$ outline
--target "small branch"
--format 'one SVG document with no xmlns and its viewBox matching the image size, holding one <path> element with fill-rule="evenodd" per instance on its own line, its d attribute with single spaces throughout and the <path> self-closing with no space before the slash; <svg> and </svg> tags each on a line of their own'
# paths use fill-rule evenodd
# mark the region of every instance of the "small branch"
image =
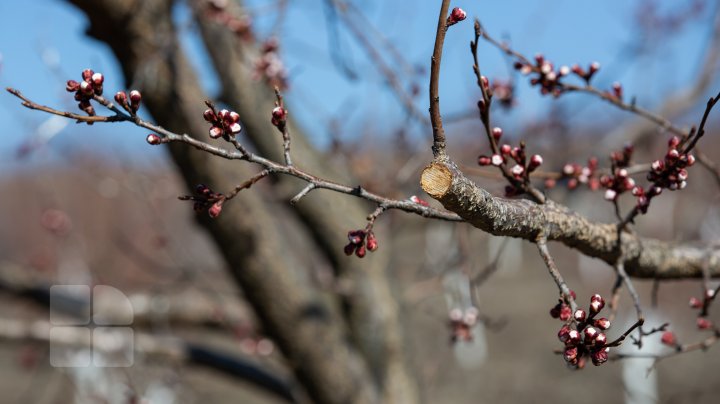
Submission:
<svg viewBox="0 0 720 404">
<path fill-rule="evenodd" d="M 447 19 L 450 0 L 443 0 L 440 10 L 434 47 L 431 61 L 430 84 L 429 88 L 430 106 L 430 117 L 433 133 L 433 143 L 432 150 L 435 158 L 440 158 L 446 156 L 446 140 L 440 111 L 439 88 L 440 70 L 444 40 L 447 30 Z"/>
<path fill-rule="evenodd" d="M 295 196 L 289 202 L 293 205 L 297 204 L 300 200 L 301 199 L 308 194 L 317 187 L 314 183 L 309 183 Z"/>
<path fill-rule="evenodd" d="M 547 267 L 551 276 L 558 287 L 562 296 L 563 300 L 569 303 L 570 306 L 573 313 L 577 310 L 577 306 L 571 294 L 569 289 L 552 258 L 547 247 L 547 240 L 543 237 L 539 237 L 536 241 L 537 248 Z"/>
<path fill-rule="evenodd" d="M 227 201 L 233 199 L 241 191 L 249 188 L 256 183 L 270 174 L 270 171 L 266 169 L 236 187 L 229 193 L 228 193 L 224 199 Z"/>
<path fill-rule="evenodd" d="M 103 121 L 96 117 L 86 116 L 59 111 L 48 107 L 39 106 L 23 96 L 19 91 L 9 88 L 8 92 L 23 100 L 22 105 L 32 109 L 36 109 L 77 120 L 81 122 L 104 122 L 127 121 L 156 133 L 161 137 L 161 143 L 179 142 L 187 144 L 197 149 L 219 157 L 231 160 L 244 160 L 261 166 L 269 173 L 287 175 L 297 178 L 314 185 L 313 189 L 320 188 L 358 197 L 384 206 L 386 210 L 395 209 L 417 214 L 424 217 L 450 221 L 463 221 L 457 214 L 423 205 L 409 200 L 394 200 L 368 191 L 361 187 L 352 187 L 321 178 L 290 165 L 281 164 L 249 152 L 233 136 L 227 140 L 235 147 L 235 151 L 212 145 L 194 138 L 186 134 L 178 134 L 143 120 L 137 116 L 121 115 L 117 117 L 103 117 Z"/>
</svg>

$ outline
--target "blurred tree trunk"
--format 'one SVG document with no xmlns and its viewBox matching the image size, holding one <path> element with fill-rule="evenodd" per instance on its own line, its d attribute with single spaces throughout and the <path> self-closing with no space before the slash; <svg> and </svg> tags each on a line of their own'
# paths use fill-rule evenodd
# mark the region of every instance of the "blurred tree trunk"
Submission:
<svg viewBox="0 0 720 404">
<path fill-rule="evenodd" d="M 272 224 L 278 215 L 271 210 L 281 208 L 262 200 L 259 192 L 244 192 L 224 210 L 220 218 L 200 220 L 214 239 L 268 335 L 276 341 L 298 379 L 315 402 L 417 402 L 417 387 L 406 367 L 398 310 L 385 274 L 388 251 L 379 250 L 371 260 L 349 259 L 342 254 L 343 235 L 347 230 L 362 227 L 364 217 L 372 208 L 362 202 L 337 195 L 309 195 L 294 211 L 312 234 L 320 252 L 332 263 L 341 280 L 350 280 L 353 287 L 342 303 L 356 347 L 347 342 L 347 328 L 332 300 L 312 285 L 306 274 L 297 269 L 302 259 L 289 257 L 291 250 L 280 229 Z M 182 51 L 171 18 L 172 0 L 67 0 L 85 12 L 91 22 L 87 34 L 108 44 L 118 58 L 127 82 L 143 92 L 143 102 L 157 123 L 171 130 L 201 136 L 207 132 L 207 125 L 202 118 L 204 94 L 197 77 Z M 269 121 L 273 98 L 271 89 L 251 80 L 249 67 L 255 50 L 250 46 L 240 48 L 231 35 L 197 15 L 204 39 L 226 53 L 224 58 L 211 51 L 224 90 L 224 99 L 241 115 L 247 135 L 261 154 L 281 160 L 281 137 Z M 219 190 L 227 190 L 254 173 L 252 166 L 224 161 L 181 145 L 172 145 L 169 152 L 190 189 L 197 183 L 206 183 Z M 324 157 L 312 148 L 298 129 L 292 125 L 293 153 L 297 164 L 315 173 L 339 172 L 324 164 Z M 280 178 L 276 189 L 287 189 L 298 185 Z M 341 173 L 338 180 L 349 181 L 349 174 Z"/>
</svg>

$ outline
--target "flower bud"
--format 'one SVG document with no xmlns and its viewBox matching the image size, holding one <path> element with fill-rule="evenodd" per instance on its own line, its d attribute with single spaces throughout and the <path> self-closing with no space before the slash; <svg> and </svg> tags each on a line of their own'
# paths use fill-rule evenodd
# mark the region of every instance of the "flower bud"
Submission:
<svg viewBox="0 0 720 404">
<path fill-rule="evenodd" d="M 378 248 L 378 243 L 376 238 L 373 232 L 369 232 L 367 236 L 367 240 L 366 245 L 367 245 L 367 249 L 372 252 L 376 251 Z"/>
<path fill-rule="evenodd" d="M 576 321 L 581 322 L 585 321 L 586 317 L 586 312 L 582 309 L 578 309 L 574 312 L 573 316 Z"/>
<path fill-rule="evenodd" d="M 141 93 L 137 90 L 132 90 L 129 95 L 130 103 L 136 111 L 139 107 L 139 105 L 142 99 L 142 97 Z"/>
<path fill-rule="evenodd" d="M 220 214 L 222 210 L 222 203 L 219 201 L 212 204 L 212 205 L 208 210 L 208 215 L 212 218 L 217 218 Z"/>
<path fill-rule="evenodd" d="M 591 353 L 591 358 L 594 365 L 597 366 L 601 365 L 606 362 L 607 362 L 608 358 L 609 347 L 607 347 Z"/>
<path fill-rule="evenodd" d="M 596 319 L 594 322 L 594 325 L 602 330 L 607 330 L 609 329 L 611 324 L 609 320 L 609 319 L 603 317 L 603 318 Z"/>
<path fill-rule="evenodd" d="M 675 347 L 677 344 L 677 340 L 675 334 L 670 331 L 664 331 L 661 337 L 661 341 L 663 344 L 671 347 Z"/>
<path fill-rule="evenodd" d="M 359 258 L 363 258 L 366 254 L 366 248 L 365 246 L 361 244 L 362 245 L 358 245 L 355 250 L 355 255 Z"/>
<path fill-rule="evenodd" d="M 491 161 L 492 165 L 497 166 L 503 165 L 502 164 L 504 160 L 502 156 L 498 154 L 494 154 L 493 156 L 492 154 Z"/>
<path fill-rule="evenodd" d="M 599 335 L 599 331 L 593 327 L 586 327 L 583 331 L 585 344 L 590 345 L 594 344 L 595 338 Z"/>
<path fill-rule="evenodd" d="M 698 317 L 697 320 L 697 328 L 701 330 L 704 330 L 712 328 L 712 322 L 709 320 L 703 317 Z"/>
<path fill-rule="evenodd" d="M 91 82 L 96 86 L 102 86 L 104 81 L 104 76 L 100 73 L 94 73 L 91 77 Z"/>
<path fill-rule="evenodd" d="M 208 122 L 212 123 L 216 121 L 217 119 L 217 117 L 214 111 L 213 110 L 208 108 L 203 113 L 203 118 Z"/>
<path fill-rule="evenodd" d="M 68 80 L 66 84 L 66 90 L 69 92 L 73 92 L 77 91 L 80 87 L 80 83 L 74 80 Z"/>
<path fill-rule="evenodd" d="M 161 144 L 161 139 L 158 135 L 154 134 L 149 134 L 146 138 L 147 143 L 151 144 L 152 145 L 157 145 Z"/>
<path fill-rule="evenodd" d="M 503 132 L 502 128 L 498 127 L 494 127 L 492 130 L 492 135 L 495 140 L 495 141 L 499 141 L 503 134 Z"/>
<path fill-rule="evenodd" d="M 89 82 L 94 74 L 94 71 L 88 68 L 89 69 L 84 69 L 82 72 L 82 77 L 84 81 L 88 81 Z"/>
<path fill-rule="evenodd" d="M 224 133 L 223 129 L 219 127 L 215 126 L 212 126 L 209 130 L 209 136 L 214 139 L 220 138 Z"/>
<path fill-rule="evenodd" d="M 455 24 L 465 19 L 467 15 L 465 11 L 458 7 L 454 7 L 456 8 L 453 8 L 450 14 L 447 19 L 447 26 L 450 26 Z"/>
<path fill-rule="evenodd" d="M 115 94 L 114 98 L 116 102 L 122 106 L 126 105 L 127 101 L 127 96 L 125 92 L 123 91 L 119 91 Z"/>
</svg>

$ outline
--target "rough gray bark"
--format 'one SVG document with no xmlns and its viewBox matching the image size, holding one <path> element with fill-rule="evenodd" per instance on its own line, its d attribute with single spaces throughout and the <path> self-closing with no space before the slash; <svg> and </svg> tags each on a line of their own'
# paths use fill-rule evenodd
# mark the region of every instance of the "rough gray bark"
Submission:
<svg viewBox="0 0 720 404">
<path fill-rule="evenodd" d="M 380 249 L 362 260 L 346 257 L 342 249 L 347 231 L 364 227 L 364 219 L 375 207 L 360 199 L 324 192 L 314 192 L 302 199 L 292 211 L 307 227 L 313 235 L 321 253 L 333 264 L 340 284 L 352 285 L 350 292 L 341 296 L 353 338 L 368 361 L 377 381 L 383 390 L 383 402 L 410 403 L 418 402 L 417 384 L 408 369 L 398 305 L 387 275 L 391 240 L 387 240 Z M 250 139 L 260 154 L 276 161 L 283 161 L 282 138 L 269 119 L 275 100 L 274 91 L 263 82 L 252 78 L 254 62 L 260 56 L 256 44 L 241 42 L 233 32 L 210 18 L 202 9 L 203 2 L 194 3 L 196 20 L 199 25 L 201 35 L 212 61 L 222 88 L 222 99 L 240 113 L 244 128 L 243 136 Z M 323 175 L 345 184 L 358 183 L 344 166 L 330 165 L 328 157 L 313 147 L 304 133 L 289 119 L 289 124 L 292 142 L 291 151 L 296 165 L 309 172 Z M 277 190 L 285 190 L 284 199 L 288 200 L 306 185 L 290 176 L 279 176 Z M 240 13 L 239 7 L 229 7 L 229 12 Z"/>
<path fill-rule="evenodd" d="M 550 201 L 540 204 L 524 199 L 506 199 L 493 196 L 464 176 L 454 163 L 446 158 L 438 158 L 422 172 L 421 187 L 446 208 L 456 213 L 473 226 L 494 235 L 522 238 L 534 242 L 541 236 L 549 240 L 558 241 L 591 257 L 599 258 L 612 265 L 619 258 L 617 225 L 593 222 L 561 205 Z M 629 276 L 641 278 L 673 279 L 702 277 L 704 265 L 712 277 L 720 277 L 720 249 L 710 246 L 698 246 L 671 243 L 642 237 L 624 230 L 621 236 L 625 268 Z"/>
<path fill-rule="evenodd" d="M 276 227 L 268 225 L 274 218 L 259 194 L 250 192 L 239 196 L 233 209 L 227 208 L 220 219 L 201 221 L 216 242 L 234 277 L 257 314 L 265 331 L 278 345 L 295 375 L 315 403 L 370 403 L 378 401 L 378 392 L 365 362 L 347 340 L 344 324 L 335 307 L 284 259 L 282 236 Z M 205 134 L 208 125 L 202 120 L 203 100 L 206 96 L 199 87 L 197 77 L 180 49 L 171 19 L 172 0 L 127 0 L 121 1 L 99 0 L 69 0 L 87 14 L 90 21 L 89 35 L 107 43 L 118 58 L 127 81 L 141 86 L 144 104 L 159 124 L 173 131 Z M 250 167 L 216 158 L 183 145 L 170 147 L 172 157 L 187 184 L 210 183 L 220 189 L 229 189 L 236 185 L 230 175 L 251 176 Z"/>
</svg>

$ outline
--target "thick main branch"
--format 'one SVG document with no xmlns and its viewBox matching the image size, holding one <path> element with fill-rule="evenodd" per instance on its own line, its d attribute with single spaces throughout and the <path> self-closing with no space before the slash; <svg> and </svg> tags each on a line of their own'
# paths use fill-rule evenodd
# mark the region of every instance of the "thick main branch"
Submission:
<svg viewBox="0 0 720 404">
<path fill-rule="evenodd" d="M 588 256 L 598 258 L 613 265 L 619 257 L 617 225 L 593 222 L 562 205 L 549 201 L 542 205 L 523 199 L 506 199 L 494 196 L 465 177 L 455 164 L 435 161 L 423 170 L 421 181 L 422 188 L 446 208 L 456 213 L 475 227 L 494 235 L 522 238 L 533 242 L 540 236 L 550 240 L 558 241 Z M 624 266 L 629 276 L 643 278 L 677 279 L 702 277 L 702 267 L 706 264 L 712 277 L 720 277 L 720 251 L 711 247 L 672 243 L 641 237 L 624 231 L 620 237 L 624 255 Z"/>
</svg>

